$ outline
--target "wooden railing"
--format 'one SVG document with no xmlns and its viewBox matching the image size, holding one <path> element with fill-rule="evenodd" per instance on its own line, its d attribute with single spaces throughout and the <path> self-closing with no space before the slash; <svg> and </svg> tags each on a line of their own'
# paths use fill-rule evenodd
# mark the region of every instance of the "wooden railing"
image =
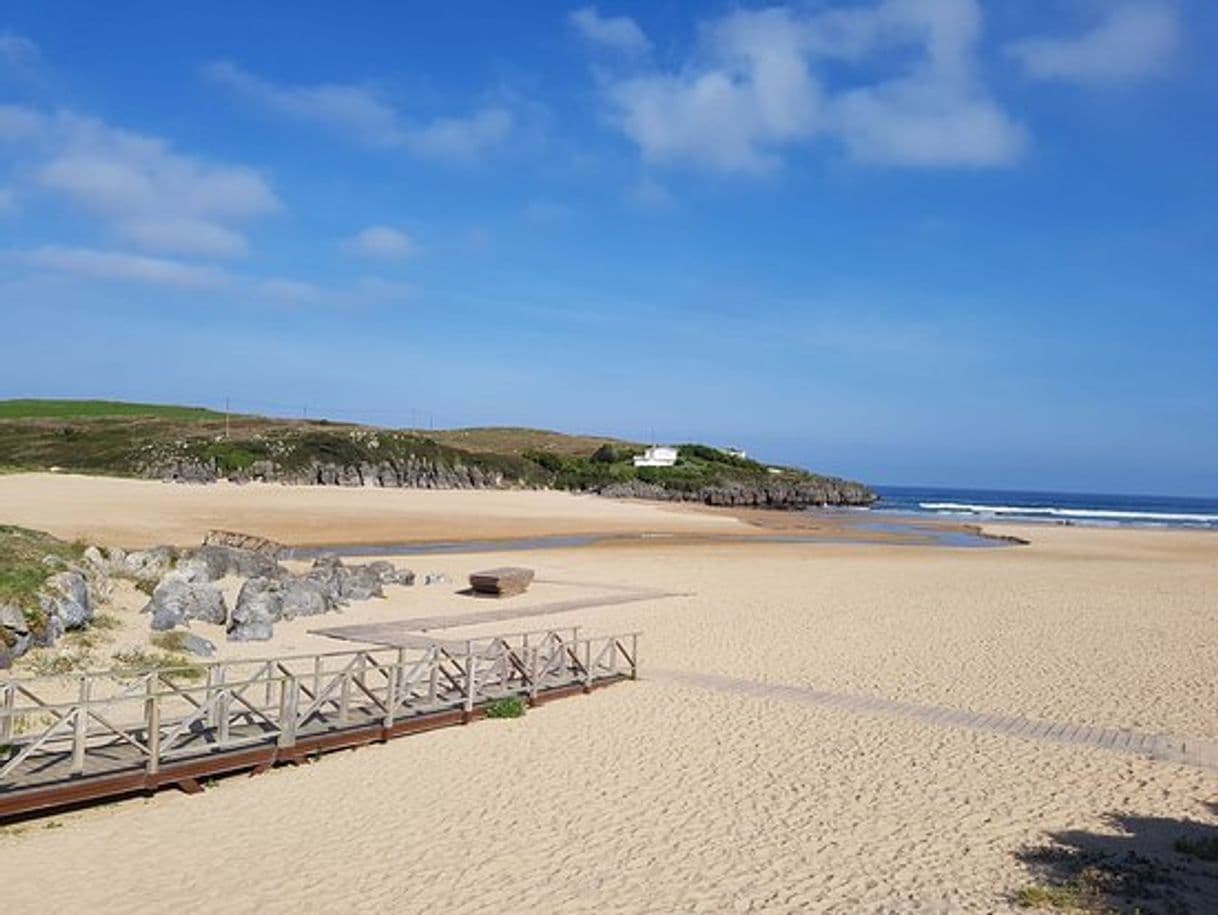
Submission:
<svg viewBox="0 0 1218 915">
<path fill-rule="evenodd" d="M 461 641 L 440 640 L 418 649 L 378 648 L 248 660 L 230 660 L 154 670 L 113 670 L 69 676 L 18 678 L 0 681 L 0 794 L 47 787 L 61 781 L 140 770 L 152 777 L 174 763 L 211 758 L 258 746 L 290 751 L 300 743 L 314 745 L 358 728 L 389 735 L 413 721 L 455 712 L 467 718 L 497 700 L 513 697 L 536 702 L 550 691 L 592 686 L 638 675 L 638 634 L 584 637 L 576 630 L 547 630 Z"/>
</svg>

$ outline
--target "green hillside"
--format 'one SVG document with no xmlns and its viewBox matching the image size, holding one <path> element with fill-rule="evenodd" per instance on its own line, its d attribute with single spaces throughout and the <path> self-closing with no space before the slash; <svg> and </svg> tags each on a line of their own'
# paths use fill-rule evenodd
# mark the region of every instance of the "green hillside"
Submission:
<svg viewBox="0 0 1218 915">
<path fill-rule="evenodd" d="M 322 420 L 288 420 L 245 415 L 228 416 L 201 408 L 92 401 L 0 400 L 0 467 L 11 469 L 48 469 L 205 482 L 221 478 L 292 483 L 426 487 L 549 487 L 620 495 L 776 507 L 800 507 L 811 504 L 867 504 L 875 498 L 863 485 L 790 468 L 775 468 L 704 445 L 682 444 L 677 465 L 669 468 L 635 468 L 633 458 L 644 446 L 608 437 L 508 427 L 428 431 L 398 430 Z"/>
</svg>

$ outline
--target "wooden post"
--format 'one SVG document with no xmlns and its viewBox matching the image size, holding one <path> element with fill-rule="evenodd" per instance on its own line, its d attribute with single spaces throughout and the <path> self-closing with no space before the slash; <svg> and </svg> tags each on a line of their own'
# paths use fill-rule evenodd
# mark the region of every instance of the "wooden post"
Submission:
<svg viewBox="0 0 1218 915">
<path fill-rule="evenodd" d="M 429 703 L 433 705 L 438 701 L 438 694 L 440 665 L 439 650 L 434 644 L 430 649 L 429 694 L 428 692 Z"/>
<path fill-rule="evenodd" d="M 0 713 L 3 717 L 0 721 L 0 743 L 7 745 L 12 741 L 15 731 L 16 685 L 7 683 L 3 688 L 3 705 Z"/>
<path fill-rule="evenodd" d="M 88 708 L 91 685 L 88 675 L 82 675 L 79 682 L 78 707 L 75 713 L 71 773 L 75 775 L 80 775 L 84 772 L 88 719 Z"/>
<path fill-rule="evenodd" d="M 206 682 L 204 698 L 204 702 L 206 710 L 205 721 L 205 726 L 209 728 L 215 728 L 214 689 L 214 676 L 215 668 L 209 665 L 206 672 Z"/>
<path fill-rule="evenodd" d="M 322 657 L 319 655 L 314 657 L 313 674 L 313 701 L 317 702 L 321 693 L 322 662 Z"/>
<path fill-rule="evenodd" d="M 590 689 L 592 684 L 592 640 L 590 637 L 585 644 L 584 679 L 585 690 Z"/>
<path fill-rule="evenodd" d="M 631 680 L 638 680 L 638 634 L 634 633 L 631 637 L 632 642 L 631 655 Z"/>
<path fill-rule="evenodd" d="M 386 686 L 386 710 L 384 718 L 384 727 L 387 731 L 393 726 L 398 699 L 400 681 L 404 659 L 404 650 L 399 648 L 397 659 L 389 675 Z"/>
<path fill-rule="evenodd" d="M 539 687 L 538 682 L 539 670 L 540 666 L 539 661 L 539 647 L 533 647 L 529 653 L 529 697 L 531 702 L 535 703 Z"/>
<path fill-rule="evenodd" d="M 145 719 L 146 739 L 148 752 L 147 773 L 150 777 L 159 773 L 160 744 L 160 698 L 156 683 L 156 674 L 148 676 L 145 703 Z"/>
<path fill-rule="evenodd" d="M 476 688 L 476 677 L 474 668 L 475 660 L 472 648 L 472 642 L 467 639 L 466 664 L 466 684 L 464 705 L 464 709 L 467 715 L 472 712 L 474 705 L 474 696 Z"/>
<path fill-rule="evenodd" d="M 218 694 L 216 702 L 217 739 L 220 746 L 227 744 L 230 736 L 230 713 L 231 695 L 226 686 L 226 668 L 219 665 L 216 669 L 215 684 L 218 690 Z"/>
<path fill-rule="evenodd" d="M 280 696 L 279 725 L 280 729 L 279 747 L 290 748 L 296 744 L 299 685 L 295 677 L 285 678 L 281 683 Z"/>
<path fill-rule="evenodd" d="M 339 720 L 343 724 L 347 723 L 351 697 L 352 687 L 352 675 L 350 669 L 345 669 L 342 675 L 343 678 L 340 690 L 340 697 Z"/>
</svg>

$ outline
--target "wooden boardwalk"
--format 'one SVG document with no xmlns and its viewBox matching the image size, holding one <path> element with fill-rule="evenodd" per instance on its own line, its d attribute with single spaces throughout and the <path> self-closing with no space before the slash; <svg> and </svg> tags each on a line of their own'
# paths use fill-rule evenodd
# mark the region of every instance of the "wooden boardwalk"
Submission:
<svg viewBox="0 0 1218 915">
<path fill-rule="evenodd" d="M 484 715 L 491 704 L 512 696 L 534 704 L 638 677 L 637 634 L 586 637 L 553 630 L 458 641 L 431 641 L 412 647 L 380 648 L 263 659 L 213 662 L 190 668 L 151 671 L 116 670 L 63 677 L 0 680 L 0 820 L 40 810 L 175 785 L 189 791 L 200 791 L 200 779 L 238 770 L 260 771 L 281 762 L 296 762 L 325 751 L 364 744 L 469 721 Z"/>
<path fill-rule="evenodd" d="M 808 687 L 744 679 L 692 671 L 661 670 L 650 672 L 650 678 L 657 681 L 761 698 L 770 698 L 857 713 L 885 715 L 942 727 L 970 730 L 1062 745 L 1083 746 L 1208 769 L 1218 769 L 1218 742 L 1075 723 L 1032 719 L 1021 716 L 971 711 L 888 699 L 883 697 L 831 692 Z"/>
</svg>

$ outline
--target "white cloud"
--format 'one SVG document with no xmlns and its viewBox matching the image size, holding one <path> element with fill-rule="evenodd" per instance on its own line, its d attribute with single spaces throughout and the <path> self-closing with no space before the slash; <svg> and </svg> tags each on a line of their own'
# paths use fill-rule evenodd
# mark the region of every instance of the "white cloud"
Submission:
<svg viewBox="0 0 1218 915">
<path fill-rule="evenodd" d="M 188 263 L 176 260 L 88 248 L 47 245 L 33 250 L 13 252 L 18 259 L 36 268 L 94 279 L 143 283 L 173 287 L 186 290 L 213 290 L 227 285 L 231 279 L 227 273 L 215 267 Z"/>
<path fill-rule="evenodd" d="M 454 117 L 438 118 L 415 128 L 408 133 L 404 142 L 409 149 L 418 154 L 432 157 L 471 160 L 505 140 L 512 129 L 514 121 L 510 113 L 503 108 L 487 108 L 466 117 Z"/>
<path fill-rule="evenodd" d="M 273 278 L 257 282 L 255 286 L 255 293 L 261 297 L 294 304 L 308 304 L 315 303 L 322 298 L 322 290 L 315 284 L 302 281 L 280 278 Z"/>
<path fill-rule="evenodd" d="M 250 73 L 230 62 L 220 61 L 205 66 L 204 73 L 207 78 L 268 110 L 286 117 L 322 126 L 362 145 L 374 148 L 403 149 L 418 155 L 441 158 L 474 159 L 503 142 L 511 132 L 514 122 L 511 112 L 500 106 L 488 106 L 463 116 L 440 117 L 427 121 L 409 121 L 373 87 L 347 84 L 325 84 L 314 86 L 286 86 L 276 84 Z"/>
<path fill-rule="evenodd" d="M 777 168 L 788 148 L 822 139 L 837 141 L 856 161 L 901 166 L 990 166 L 1007 164 L 1017 158 L 1026 140 L 1022 130 L 987 93 L 977 73 L 975 57 L 982 14 L 976 0 L 939 0 L 935 5 L 912 0 L 885 0 L 874 4 L 823 11 L 791 6 L 735 12 L 701 26 L 698 52 L 674 72 L 646 72 L 609 77 L 604 87 L 614 121 L 650 162 L 691 162 L 714 170 L 759 173 Z M 891 60 L 904 63 L 896 76 L 876 78 L 873 73 Z M 852 73 L 848 88 L 834 89 L 827 76 L 831 64 L 838 82 L 843 71 Z"/>
<path fill-rule="evenodd" d="M 332 287 L 321 286 L 316 283 L 285 278 L 273 278 L 255 281 L 249 286 L 254 298 L 281 304 L 338 308 L 361 308 L 402 301 L 413 295 L 413 287 L 375 277 L 361 277 L 349 285 Z"/>
<path fill-rule="evenodd" d="M 121 222 L 117 225 L 118 233 L 140 247 L 151 250 L 177 252 L 224 258 L 242 255 L 248 252 L 248 243 L 241 233 L 214 222 L 192 217 L 167 215 L 137 218 Z"/>
<path fill-rule="evenodd" d="M 364 229 L 351 238 L 344 241 L 341 246 L 347 253 L 370 258 L 393 260 L 408 258 L 419 253 L 419 246 L 410 235 L 400 230 L 385 226 L 373 226 Z"/>
<path fill-rule="evenodd" d="M 56 195 L 105 224 L 113 234 L 149 251 L 211 256 L 230 256 L 244 253 L 247 242 L 234 225 L 277 210 L 281 205 L 264 177 L 247 166 L 213 162 L 176 152 L 166 140 L 113 127 L 97 119 L 66 112 L 49 115 L 26 107 L 0 107 L 0 138 L 17 141 L 31 189 Z"/>
<path fill-rule="evenodd" d="M 569 16 L 570 24 L 589 42 L 621 53 L 630 55 L 647 53 L 652 44 L 634 20 L 627 16 L 601 17 L 595 7 L 588 6 L 574 11 Z"/>
<path fill-rule="evenodd" d="M 1007 52 L 1018 61 L 1030 78 L 1072 81 L 1089 84 L 1123 83 L 1158 74 L 1171 64 L 1180 42 L 1180 29 L 1174 4 L 1138 0 L 1110 5 L 1104 20 L 1092 30 L 1076 37 L 1040 37 L 1025 39 L 1008 45 Z"/>
</svg>

